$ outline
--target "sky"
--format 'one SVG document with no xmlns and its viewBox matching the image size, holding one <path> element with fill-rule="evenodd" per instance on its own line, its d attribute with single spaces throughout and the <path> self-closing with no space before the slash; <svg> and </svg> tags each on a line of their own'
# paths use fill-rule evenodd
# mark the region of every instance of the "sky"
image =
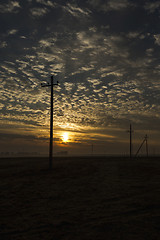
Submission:
<svg viewBox="0 0 160 240">
<path fill-rule="evenodd" d="M 17 0 L 1 0 L 0 5 L 0 115 L 0 152 L 37 152 L 43 154 L 47 154 L 49 146 L 50 102 L 50 87 L 42 88 L 41 83 L 49 82 L 52 75 L 54 76 L 54 82 L 59 81 L 59 85 L 54 87 L 54 154 L 66 151 L 70 154 L 91 154 L 93 149 L 93 154 L 129 154 L 129 127 L 132 123 L 133 133 L 133 153 L 134 155 L 147 133 L 149 154 L 160 154 L 160 40 L 160 1 L 102 0 L 45 0 L 27 0 L 23 1 Z M 141 154 L 145 154 L 145 146 L 141 149 Z"/>
</svg>

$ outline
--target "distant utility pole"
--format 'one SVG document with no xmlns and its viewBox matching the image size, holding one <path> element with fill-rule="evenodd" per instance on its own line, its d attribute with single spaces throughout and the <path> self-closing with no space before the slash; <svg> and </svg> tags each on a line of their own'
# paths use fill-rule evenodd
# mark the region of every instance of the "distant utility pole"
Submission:
<svg viewBox="0 0 160 240">
<path fill-rule="evenodd" d="M 42 82 L 41 86 L 44 87 L 49 87 L 50 85 L 51 89 L 51 101 L 50 116 L 50 138 L 49 153 L 49 169 L 52 169 L 52 163 L 53 147 L 53 87 L 54 85 L 58 85 L 58 80 L 57 83 L 54 84 L 53 81 L 53 76 L 51 76 L 51 83 L 49 84 L 50 83 L 44 84 Z"/>
<path fill-rule="evenodd" d="M 148 158 L 148 138 L 147 133 L 145 137 L 146 143 L 146 155 Z"/>
<path fill-rule="evenodd" d="M 91 153 L 93 156 L 93 144 L 91 144 Z"/>
<path fill-rule="evenodd" d="M 130 123 L 130 130 L 128 131 L 130 134 L 130 160 L 132 157 L 132 136 L 133 130 L 132 129 L 132 125 Z"/>
<path fill-rule="evenodd" d="M 140 146 L 136 153 L 135 158 L 137 156 L 144 143 L 146 142 L 146 155 L 148 158 L 148 138 L 147 134 L 146 134 L 143 141 Z"/>
</svg>

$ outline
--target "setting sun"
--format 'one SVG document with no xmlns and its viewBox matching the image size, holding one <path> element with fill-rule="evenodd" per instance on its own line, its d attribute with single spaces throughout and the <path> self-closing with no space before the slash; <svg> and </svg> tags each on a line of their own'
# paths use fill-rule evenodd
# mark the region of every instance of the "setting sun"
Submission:
<svg viewBox="0 0 160 240">
<path fill-rule="evenodd" d="M 62 136 L 63 143 L 64 142 L 68 142 L 69 138 L 69 136 L 67 132 L 65 132 Z"/>
</svg>

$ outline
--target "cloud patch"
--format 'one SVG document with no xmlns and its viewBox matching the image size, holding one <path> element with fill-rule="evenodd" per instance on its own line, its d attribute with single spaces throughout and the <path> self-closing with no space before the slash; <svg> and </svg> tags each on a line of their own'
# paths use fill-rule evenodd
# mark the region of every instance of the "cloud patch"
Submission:
<svg viewBox="0 0 160 240">
<path fill-rule="evenodd" d="M 0 4 L 0 13 L 17 13 L 20 9 L 21 7 L 19 2 L 17 1 L 9 1 L 9 2 L 4 4 Z"/>
<path fill-rule="evenodd" d="M 37 18 L 40 17 L 41 17 L 47 14 L 48 10 L 47 8 L 32 8 L 30 11 L 32 16 Z"/>
</svg>

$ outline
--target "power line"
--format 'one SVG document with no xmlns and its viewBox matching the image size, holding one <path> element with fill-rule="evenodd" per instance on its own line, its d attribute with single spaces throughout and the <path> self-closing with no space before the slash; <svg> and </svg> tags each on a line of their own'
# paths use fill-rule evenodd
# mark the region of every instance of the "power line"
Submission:
<svg viewBox="0 0 160 240">
<path fill-rule="evenodd" d="M 142 142 L 136 153 L 135 158 L 137 156 L 144 143 L 146 142 L 146 155 L 148 158 L 148 138 L 147 134 L 146 134 L 143 141 Z"/>
</svg>

